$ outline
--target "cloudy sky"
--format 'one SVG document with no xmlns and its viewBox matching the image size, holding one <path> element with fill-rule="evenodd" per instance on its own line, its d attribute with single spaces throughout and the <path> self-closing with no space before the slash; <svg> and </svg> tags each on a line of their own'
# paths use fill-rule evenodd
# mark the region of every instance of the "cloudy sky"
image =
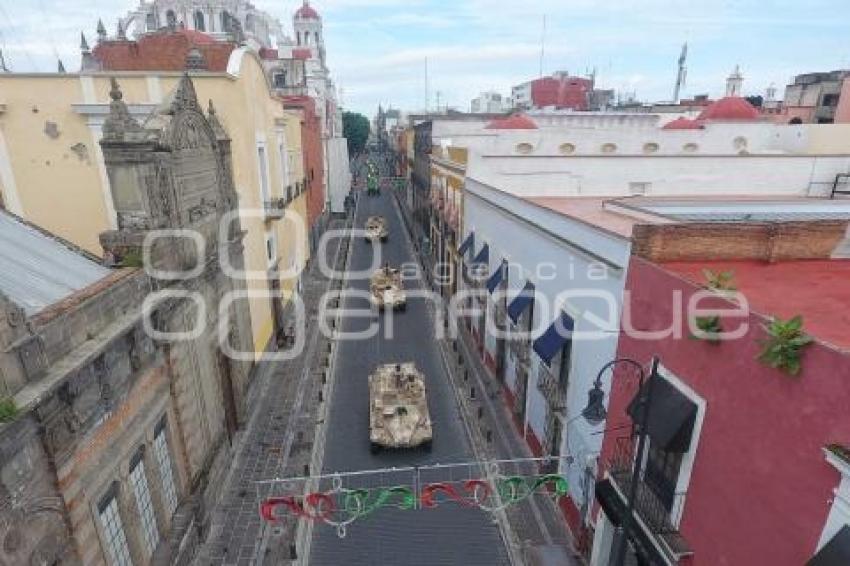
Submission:
<svg viewBox="0 0 850 566">
<path fill-rule="evenodd" d="M 494 89 L 508 94 L 510 86 L 539 75 L 541 40 L 545 15 L 544 74 L 560 69 L 580 74 L 596 67 L 599 86 L 634 93 L 642 100 L 670 99 L 681 43 L 689 43 L 688 80 L 684 94 L 722 94 L 725 76 L 739 63 L 745 77 L 744 92 L 760 95 L 771 82 L 781 88 L 795 73 L 850 67 L 847 0 L 545 0 L 313 0 L 313 6 L 323 15 L 329 63 L 347 107 L 372 115 L 378 103 L 413 110 L 426 106 L 425 60 L 428 60 L 428 105 L 435 107 L 439 91 L 440 103 L 464 109 L 479 91 Z M 98 16 L 112 29 L 118 17 L 133 6 L 133 2 L 121 0 L 0 0 L 0 45 L 12 70 L 54 71 L 58 55 L 70 72 L 79 66 L 79 30 L 93 40 Z M 300 0 L 255 0 L 255 4 L 288 23 Z"/>
</svg>

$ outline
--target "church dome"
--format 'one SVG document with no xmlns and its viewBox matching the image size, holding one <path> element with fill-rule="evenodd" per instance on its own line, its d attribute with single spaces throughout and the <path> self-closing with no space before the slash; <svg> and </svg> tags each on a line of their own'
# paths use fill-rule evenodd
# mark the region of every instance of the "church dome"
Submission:
<svg viewBox="0 0 850 566">
<path fill-rule="evenodd" d="M 538 129 L 538 127 L 534 121 L 528 117 L 522 114 L 514 114 L 508 117 L 494 119 L 485 126 L 485 129 L 520 130 Z"/>
<path fill-rule="evenodd" d="M 759 113 L 757 109 L 744 99 L 739 97 L 724 97 L 710 105 L 698 115 L 697 120 L 718 120 L 753 121 L 758 119 Z"/>
<path fill-rule="evenodd" d="M 296 11 L 295 16 L 296 19 L 320 19 L 318 12 L 310 6 L 308 0 L 304 0 L 303 5 Z"/>
</svg>

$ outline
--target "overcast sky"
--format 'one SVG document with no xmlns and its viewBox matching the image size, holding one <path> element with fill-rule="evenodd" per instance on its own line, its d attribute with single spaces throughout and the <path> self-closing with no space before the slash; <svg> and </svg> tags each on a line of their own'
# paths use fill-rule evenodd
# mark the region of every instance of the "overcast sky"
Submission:
<svg viewBox="0 0 850 566">
<path fill-rule="evenodd" d="M 688 79 L 683 95 L 703 94 L 722 95 L 725 77 L 739 63 L 745 77 L 744 93 L 761 94 L 773 82 L 781 95 L 787 80 L 797 73 L 850 67 L 848 0 L 741 0 L 720 2 L 715 0 L 315 0 L 311 3 L 323 17 L 329 65 L 347 107 L 372 115 L 379 102 L 412 111 L 425 106 L 425 62 L 428 58 L 429 105 L 434 108 L 439 91 L 440 103 L 468 110 L 469 101 L 480 91 L 494 89 L 507 94 L 512 85 L 538 76 L 544 14 L 546 21 L 543 73 L 564 69 L 579 75 L 596 67 L 599 87 L 635 92 L 641 100 L 670 99 L 682 42 L 689 42 Z M 101 16 L 112 34 L 118 17 L 135 5 L 121 0 L 0 0 L 0 45 L 12 70 L 54 71 L 58 55 L 70 72 L 79 69 L 79 30 L 83 30 L 93 43 L 97 18 Z M 290 29 L 291 15 L 301 0 L 255 0 L 255 4 L 276 16 Z"/>
</svg>

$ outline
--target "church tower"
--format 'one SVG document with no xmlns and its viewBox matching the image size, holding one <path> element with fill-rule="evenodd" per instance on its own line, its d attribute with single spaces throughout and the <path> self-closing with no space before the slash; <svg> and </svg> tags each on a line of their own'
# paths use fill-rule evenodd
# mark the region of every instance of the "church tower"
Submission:
<svg viewBox="0 0 850 566">
<path fill-rule="evenodd" d="M 295 13 L 293 17 L 293 27 L 295 34 L 296 44 L 298 48 L 309 48 L 312 56 L 319 58 L 323 63 L 325 54 L 321 18 L 316 10 L 309 5 L 309 0 L 304 0 L 302 5 Z"/>
<path fill-rule="evenodd" d="M 726 81 L 726 97 L 741 97 L 743 78 L 738 65 L 736 65 L 735 69 L 729 76 Z"/>
</svg>

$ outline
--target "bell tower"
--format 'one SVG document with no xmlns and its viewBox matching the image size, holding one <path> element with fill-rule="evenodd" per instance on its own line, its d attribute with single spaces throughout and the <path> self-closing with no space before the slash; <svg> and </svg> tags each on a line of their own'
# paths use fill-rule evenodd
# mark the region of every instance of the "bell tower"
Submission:
<svg viewBox="0 0 850 566">
<path fill-rule="evenodd" d="M 315 57 L 324 61 L 324 43 L 323 39 L 321 18 L 316 10 L 310 5 L 309 0 L 304 0 L 302 5 L 295 13 L 293 17 L 293 26 L 297 47 L 302 49 L 309 48 L 311 52 L 311 57 Z"/>
</svg>

